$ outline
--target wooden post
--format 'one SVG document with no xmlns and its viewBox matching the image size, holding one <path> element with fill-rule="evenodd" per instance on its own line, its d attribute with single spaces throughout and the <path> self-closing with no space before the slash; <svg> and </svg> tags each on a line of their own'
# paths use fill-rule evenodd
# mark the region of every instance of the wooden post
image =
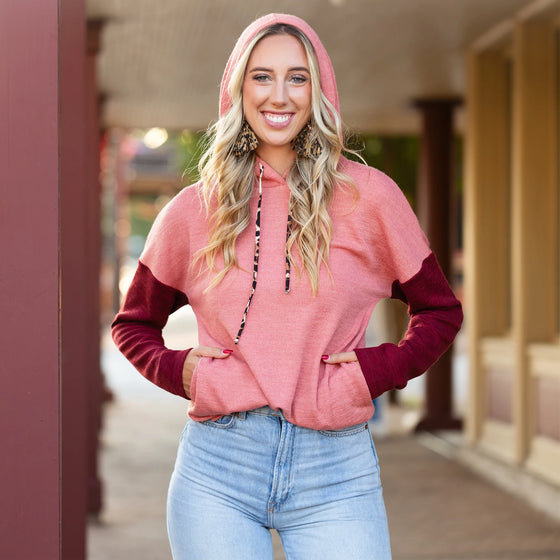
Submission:
<svg viewBox="0 0 560 560">
<path fill-rule="evenodd" d="M 96 515 L 100 513 L 102 506 L 102 486 L 98 471 L 98 442 L 102 419 L 102 407 L 104 396 L 104 382 L 100 364 L 100 296 L 101 236 L 100 228 L 101 214 L 100 155 L 101 132 L 100 127 L 100 106 L 96 75 L 96 60 L 100 44 L 100 36 L 103 25 L 103 20 L 89 20 L 87 24 L 87 56 L 86 79 L 87 111 L 87 202 L 88 213 L 86 241 L 87 245 L 87 273 L 86 282 L 88 295 L 87 302 L 87 311 L 88 317 L 86 327 L 88 331 L 88 412 L 88 512 Z"/>
<path fill-rule="evenodd" d="M 0 438 L 3 449 L 0 471 L 2 519 L 0 526 L 0 559 L 50 558 L 79 560 L 85 557 L 86 487 L 86 385 L 87 339 L 84 316 L 86 297 L 84 288 L 85 252 L 85 84 L 85 8 L 83 0 L 10 0 L 0 3 L 0 130 L 0 243 L 2 299 L 2 374 Z"/>
<path fill-rule="evenodd" d="M 450 217 L 452 186 L 453 110 L 461 101 L 457 99 L 424 99 L 415 101 L 415 106 L 422 114 L 422 131 L 417 203 L 419 219 L 446 276 L 450 279 L 451 265 L 451 222 Z M 451 350 L 449 350 L 429 370 L 426 377 L 425 412 L 415 430 L 461 429 L 461 421 L 453 417 L 452 408 Z"/>
<path fill-rule="evenodd" d="M 558 275 L 552 264 L 558 256 L 557 203 L 558 190 L 557 173 L 557 86 L 556 33 L 553 25 L 545 22 L 517 22 L 514 31 L 514 52 L 515 68 L 514 77 L 512 163 L 512 249 L 513 335 L 516 357 L 513 411 L 515 430 L 515 459 L 520 463 L 527 458 L 531 436 L 531 404 L 529 398 L 531 387 L 528 347 L 535 342 L 552 342 L 557 335 L 558 291 Z"/>
<path fill-rule="evenodd" d="M 487 414 L 488 382 L 486 372 L 488 365 L 483 363 L 481 344 L 486 337 L 505 339 L 511 328 L 511 261 L 510 208 L 511 204 L 510 181 L 510 95 L 509 64 L 503 51 L 499 49 L 480 52 L 473 49 L 468 56 L 467 129 L 465 148 L 465 271 L 466 315 L 468 319 L 469 377 L 469 404 L 466 419 L 466 433 L 469 443 L 474 444 L 481 438 Z"/>
</svg>

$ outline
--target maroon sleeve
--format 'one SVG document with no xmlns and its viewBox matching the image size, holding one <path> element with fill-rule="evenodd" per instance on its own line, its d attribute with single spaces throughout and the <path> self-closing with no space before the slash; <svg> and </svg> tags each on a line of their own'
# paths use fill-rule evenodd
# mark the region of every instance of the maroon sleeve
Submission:
<svg viewBox="0 0 560 560">
<path fill-rule="evenodd" d="M 404 388 L 409 380 L 425 372 L 445 351 L 453 341 L 461 325 L 463 317 L 461 305 L 453 293 L 441 269 L 433 252 L 423 261 L 420 271 L 404 283 L 394 281 L 392 288 L 392 298 L 398 299 L 409 305 L 410 322 L 405 336 L 398 345 L 387 343 L 374 347 L 354 349 L 372 397 L 375 398 L 388 390 Z"/>
<path fill-rule="evenodd" d="M 162 332 L 170 314 L 189 302 L 185 294 L 158 281 L 147 266 L 140 262 L 123 304 L 112 325 L 112 334 L 114 342 L 127 359 L 149 380 L 161 388 L 174 394 L 186 398 L 182 382 L 182 371 L 184 362 L 189 350 L 171 350 L 165 347 Z"/>
</svg>

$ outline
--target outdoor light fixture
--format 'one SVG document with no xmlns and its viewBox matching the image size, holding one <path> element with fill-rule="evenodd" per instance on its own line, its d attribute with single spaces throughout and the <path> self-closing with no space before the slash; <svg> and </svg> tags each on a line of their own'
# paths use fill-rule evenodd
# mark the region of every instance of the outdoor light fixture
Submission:
<svg viewBox="0 0 560 560">
<path fill-rule="evenodd" d="M 155 127 L 150 129 L 145 133 L 143 141 L 146 146 L 151 149 L 156 149 L 163 145 L 167 141 L 168 137 L 168 132 L 163 128 Z"/>
</svg>

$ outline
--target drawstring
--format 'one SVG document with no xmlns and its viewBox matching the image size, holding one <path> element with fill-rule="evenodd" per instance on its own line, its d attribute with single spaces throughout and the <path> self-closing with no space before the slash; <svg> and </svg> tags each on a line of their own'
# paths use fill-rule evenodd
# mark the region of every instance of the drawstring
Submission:
<svg viewBox="0 0 560 560">
<path fill-rule="evenodd" d="M 259 195 L 257 207 L 256 218 L 255 243 L 254 260 L 252 287 L 248 302 L 244 311 L 240 327 L 236 337 L 233 341 L 236 346 L 245 327 L 248 312 L 257 286 L 258 267 L 260 243 L 260 218 L 262 198 L 262 178 L 264 170 L 264 166 L 259 164 L 260 171 L 259 178 Z M 290 292 L 290 262 L 287 244 L 286 245 L 286 267 L 285 290 L 286 295 Z M 286 244 L 291 233 L 291 215 L 288 216 Z"/>
<path fill-rule="evenodd" d="M 286 267 L 285 288 L 285 292 L 287 295 L 290 291 L 290 267 L 291 267 L 287 243 L 291 233 L 291 226 L 292 218 L 289 213 L 287 223 L 286 246 Z"/>
<path fill-rule="evenodd" d="M 262 177 L 264 170 L 263 164 L 259 164 L 260 169 L 259 180 L 259 196 L 256 215 L 255 249 L 254 254 L 254 260 L 253 275 L 252 288 L 250 296 L 244 312 L 239 330 L 233 344 L 237 345 L 240 337 L 245 327 L 247 316 L 251 302 L 257 286 L 258 265 L 260 241 L 260 215 L 262 199 Z"/>
</svg>

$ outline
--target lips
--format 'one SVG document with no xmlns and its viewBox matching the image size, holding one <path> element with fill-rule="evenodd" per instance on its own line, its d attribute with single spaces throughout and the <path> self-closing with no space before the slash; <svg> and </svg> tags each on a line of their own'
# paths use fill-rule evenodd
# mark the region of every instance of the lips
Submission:
<svg viewBox="0 0 560 560">
<path fill-rule="evenodd" d="M 266 123 L 270 126 L 277 128 L 282 128 L 288 125 L 291 121 L 294 116 L 294 113 L 282 113 L 262 112 L 263 117 Z"/>
</svg>

